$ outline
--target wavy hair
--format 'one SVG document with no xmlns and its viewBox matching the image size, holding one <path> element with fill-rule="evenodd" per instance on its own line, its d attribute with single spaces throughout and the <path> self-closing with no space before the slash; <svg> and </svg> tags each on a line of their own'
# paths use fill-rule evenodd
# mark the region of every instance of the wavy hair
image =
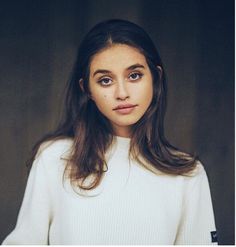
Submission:
<svg viewBox="0 0 236 247">
<path fill-rule="evenodd" d="M 135 24 L 125 20 L 113 19 L 102 22 L 93 27 L 84 38 L 78 50 L 77 58 L 69 81 L 67 85 L 65 103 L 65 113 L 60 123 L 55 131 L 45 136 L 37 142 L 33 149 L 31 158 L 28 163 L 29 168 L 30 167 L 39 148 L 42 143 L 49 140 L 55 140 L 65 138 L 71 138 L 73 141 L 72 151 L 67 163 L 64 175 L 67 174 L 71 183 L 84 190 L 89 190 L 93 189 L 99 185 L 105 172 L 108 169 L 105 157 L 105 153 L 112 144 L 114 135 L 112 127 L 108 119 L 99 111 L 94 102 L 90 97 L 89 84 L 90 63 L 94 55 L 101 51 L 115 44 L 124 44 L 138 49 L 145 57 L 151 72 L 153 81 L 153 99 L 148 109 L 139 121 L 132 126 L 129 156 L 137 161 L 151 172 L 160 171 L 166 174 L 178 175 L 179 174 L 186 175 L 196 167 L 196 157 L 179 150 L 168 142 L 164 134 L 164 117 L 166 109 L 166 97 L 167 93 L 166 76 L 161 59 L 152 41 L 149 36 L 142 28 Z M 84 184 L 85 180 L 92 175 L 93 179 L 89 185 Z M 81 88 L 79 81 L 83 79 L 83 88 Z"/>
</svg>

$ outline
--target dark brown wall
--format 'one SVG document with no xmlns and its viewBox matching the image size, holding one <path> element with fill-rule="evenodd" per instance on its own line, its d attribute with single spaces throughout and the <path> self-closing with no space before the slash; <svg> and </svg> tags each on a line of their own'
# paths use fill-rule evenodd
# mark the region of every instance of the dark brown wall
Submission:
<svg viewBox="0 0 236 247">
<path fill-rule="evenodd" d="M 1 151 L 0 178 L 0 242 L 13 229 L 23 196 L 26 180 L 25 162 L 30 149 L 36 140 L 55 126 L 60 114 L 63 90 L 75 58 L 76 49 L 82 37 L 93 25 L 102 20 L 110 18 L 122 18 L 131 20 L 143 26 L 150 34 L 160 51 L 168 76 L 169 99 L 166 120 L 166 134 L 172 143 L 189 152 L 198 154 L 208 173 L 211 189 L 220 244 L 234 244 L 234 2 L 230 0 L 224 2 L 220 1 L 186 0 L 181 1 L 167 0 L 136 0 L 110 1 L 106 0 L 94 1 L 64 0 L 66 1 L 0 1 L 0 108 L 1 112 L 0 131 L 1 138 L 0 143 Z"/>
</svg>

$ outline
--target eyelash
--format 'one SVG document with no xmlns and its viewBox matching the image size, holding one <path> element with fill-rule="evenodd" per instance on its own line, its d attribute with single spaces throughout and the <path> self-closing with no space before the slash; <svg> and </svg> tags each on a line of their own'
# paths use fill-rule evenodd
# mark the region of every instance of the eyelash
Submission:
<svg viewBox="0 0 236 247">
<path fill-rule="evenodd" d="M 131 77 L 133 75 L 138 75 L 138 78 L 136 79 L 131 79 L 131 81 L 136 81 L 142 78 L 143 76 L 143 74 L 139 72 L 133 72 L 128 76 Z M 111 79 L 107 77 L 103 77 L 105 78 L 100 78 L 102 79 L 98 80 L 98 84 L 99 83 L 103 86 L 109 86 L 112 84 L 110 83 L 111 84 L 107 84 L 105 83 L 106 84 L 103 83 L 105 79 L 106 80 L 111 80 Z"/>
</svg>

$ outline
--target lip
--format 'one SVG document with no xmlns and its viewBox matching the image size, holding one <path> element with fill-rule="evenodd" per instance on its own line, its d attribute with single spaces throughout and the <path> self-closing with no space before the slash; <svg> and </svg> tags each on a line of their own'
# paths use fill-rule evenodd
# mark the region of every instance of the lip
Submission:
<svg viewBox="0 0 236 247">
<path fill-rule="evenodd" d="M 119 105 L 112 110 L 116 111 L 117 113 L 124 114 L 128 114 L 132 112 L 137 105 L 129 104 L 123 104 Z"/>
<path fill-rule="evenodd" d="M 128 104 L 121 104 L 119 105 L 112 110 L 117 110 L 121 109 L 134 107 L 138 105 Z"/>
</svg>

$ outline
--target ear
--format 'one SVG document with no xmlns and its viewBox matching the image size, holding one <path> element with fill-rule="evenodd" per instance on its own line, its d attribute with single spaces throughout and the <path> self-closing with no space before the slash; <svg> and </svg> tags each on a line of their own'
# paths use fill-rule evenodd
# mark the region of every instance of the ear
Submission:
<svg viewBox="0 0 236 247">
<path fill-rule="evenodd" d="M 84 82 L 82 78 L 79 80 L 79 84 L 82 91 L 85 92 L 84 89 Z"/>
<path fill-rule="evenodd" d="M 163 72 L 163 71 L 162 67 L 158 65 L 157 68 L 158 69 L 160 78 L 162 78 Z"/>
<path fill-rule="evenodd" d="M 82 78 L 79 80 L 79 84 L 81 89 L 83 93 L 85 93 L 84 84 L 84 82 Z M 86 93 L 88 97 L 89 98 L 93 100 L 91 93 Z"/>
</svg>

